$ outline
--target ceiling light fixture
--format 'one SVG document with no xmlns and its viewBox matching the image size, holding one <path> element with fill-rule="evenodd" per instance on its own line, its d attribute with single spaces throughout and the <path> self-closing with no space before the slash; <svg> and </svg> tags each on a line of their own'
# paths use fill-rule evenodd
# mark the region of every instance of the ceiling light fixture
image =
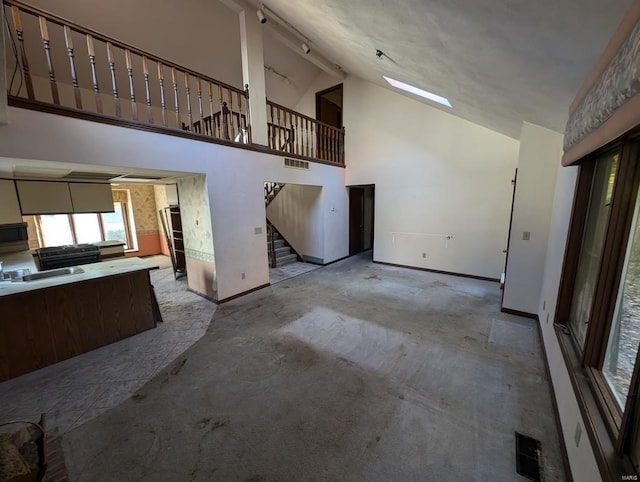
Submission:
<svg viewBox="0 0 640 482">
<path fill-rule="evenodd" d="M 309 46 L 306 42 L 303 42 L 301 45 L 301 47 L 303 51 L 305 54 L 309 54 L 311 52 L 311 48 Z"/>
<path fill-rule="evenodd" d="M 264 9 L 264 4 L 262 7 L 258 9 L 256 13 L 259 20 L 261 24 L 265 24 L 267 21 L 267 17 L 265 16 Z"/>
<path fill-rule="evenodd" d="M 418 96 L 422 97 L 440 104 L 450 108 L 452 108 L 452 105 L 448 99 L 439 95 L 433 93 L 408 84 L 399 81 L 385 76 L 382 77 L 392 86 Z"/>
</svg>

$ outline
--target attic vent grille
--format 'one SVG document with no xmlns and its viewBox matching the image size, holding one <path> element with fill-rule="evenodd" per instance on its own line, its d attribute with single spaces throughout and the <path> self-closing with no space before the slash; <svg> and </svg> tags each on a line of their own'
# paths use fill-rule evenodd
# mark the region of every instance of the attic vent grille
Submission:
<svg viewBox="0 0 640 482">
<path fill-rule="evenodd" d="M 301 160 L 289 158 L 284 158 L 284 166 L 287 167 L 293 168 L 304 169 L 309 170 L 309 163 L 310 162 Z"/>
</svg>

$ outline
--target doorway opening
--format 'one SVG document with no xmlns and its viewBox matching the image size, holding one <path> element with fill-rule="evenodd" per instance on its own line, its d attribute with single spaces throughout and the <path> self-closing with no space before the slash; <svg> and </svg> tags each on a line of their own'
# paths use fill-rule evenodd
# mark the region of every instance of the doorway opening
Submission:
<svg viewBox="0 0 640 482">
<path fill-rule="evenodd" d="M 316 93 L 316 120 L 337 128 L 341 128 L 343 121 L 342 109 L 343 105 L 343 84 L 339 84 L 337 85 Z"/>
<path fill-rule="evenodd" d="M 375 190 L 375 185 L 365 185 L 361 186 L 349 186 L 349 257 L 365 251 L 373 250 L 374 244 Z"/>
</svg>

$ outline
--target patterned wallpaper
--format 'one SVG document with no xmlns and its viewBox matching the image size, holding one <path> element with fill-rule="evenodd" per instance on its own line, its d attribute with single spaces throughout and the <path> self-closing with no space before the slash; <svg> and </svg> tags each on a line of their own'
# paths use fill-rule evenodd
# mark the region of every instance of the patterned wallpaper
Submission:
<svg viewBox="0 0 640 482">
<path fill-rule="evenodd" d="M 205 175 L 199 175 L 187 177 L 178 179 L 178 187 L 185 248 L 187 256 L 212 263 L 214 254 L 210 207 Z"/>
<path fill-rule="evenodd" d="M 153 185 L 139 184 L 119 184 L 112 189 L 126 189 L 130 191 L 130 197 L 133 211 L 136 234 L 140 235 L 151 235 L 159 233 L 158 218 L 156 206 L 156 199 Z"/>
<path fill-rule="evenodd" d="M 564 142 L 565 153 L 576 145 L 589 134 L 594 131 L 607 121 L 612 115 L 630 99 L 640 92 L 640 24 L 638 24 L 605 69 L 598 80 L 594 84 L 569 118 L 566 128 Z"/>
</svg>

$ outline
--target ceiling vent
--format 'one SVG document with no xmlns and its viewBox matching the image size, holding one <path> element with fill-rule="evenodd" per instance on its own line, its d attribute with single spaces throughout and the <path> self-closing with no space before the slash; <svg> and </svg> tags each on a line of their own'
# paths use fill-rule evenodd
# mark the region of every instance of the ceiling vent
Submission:
<svg viewBox="0 0 640 482">
<path fill-rule="evenodd" d="M 129 180 L 133 179 L 138 180 L 143 180 L 150 181 L 159 180 L 167 178 L 167 176 L 154 176 L 139 174 L 126 174 L 118 177 L 118 179 L 122 179 Z"/>
<path fill-rule="evenodd" d="M 309 170 L 309 163 L 310 162 L 301 160 L 289 158 L 284 158 L 284 166 L 286 167 Z"/>
</svg>

